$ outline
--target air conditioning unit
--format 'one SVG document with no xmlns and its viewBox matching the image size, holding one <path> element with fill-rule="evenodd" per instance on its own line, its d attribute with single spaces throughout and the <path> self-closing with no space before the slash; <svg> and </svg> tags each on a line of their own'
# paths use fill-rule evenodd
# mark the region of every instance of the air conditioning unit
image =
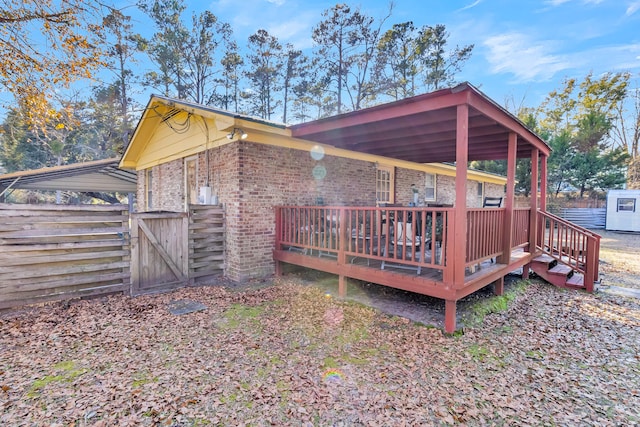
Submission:
<svg viewBox="0 0 640 427">
<path fill-rule="evenodd" d="M 211 197 L 212 191 L 211 187 L 207 186 L 202 186 L 204 187 L 200 187 L 199 197 L 198 200 L 199 204 L 201 204 L 206 205 L 211 204 Z"/>
</svg>

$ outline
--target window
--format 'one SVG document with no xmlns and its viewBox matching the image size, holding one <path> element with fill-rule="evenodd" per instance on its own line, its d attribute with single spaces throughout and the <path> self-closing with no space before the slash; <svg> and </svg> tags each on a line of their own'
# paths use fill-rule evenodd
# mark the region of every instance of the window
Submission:
<svg viewBox="0 0 640 427">
<path fill-rule="evenodd" d="M 152 194 L 153 180 L 152 169 L 150 168 L 146 170 L 145 188 L 146 198 L 146 210 L 151 210 L 152 208 Z"/>
<path fill-rule="evenodd" d="M 378 166 L 376 172 L 376 199 L 377 203 L 394 203 L 394 166 Z"/>
<path fill-rule="evenodd" d="M 478 182 L 477 187 L 477 195 L 479 200 L 481 201 L 483 200 L 484 192 L 484 183 L 482 182 Z"/>
<path fill-rule="evenodd" d="M 618 198 L 617 201 L 617 211 L 619 212 L 624 211 L 631 212 L 635 212 L 635 204 L 636 200 L 633 198 Z"/>
<path fill-rule="evenodd" d="M 425 201 L 436 201 L 436 175 L 427 173 L 425 176 Z"/>
<path fill-rule="evenodd" d="M 185 210 L 188 210 L 188 205 L 198 203 L 198 194 L 197 177 L 198 173 L 197 160 L 197 156 L 195 157 L 186 158 L 184 162 L 184 172 L 185 176 L 184 181 L 185 206 Z"/>
</svg>

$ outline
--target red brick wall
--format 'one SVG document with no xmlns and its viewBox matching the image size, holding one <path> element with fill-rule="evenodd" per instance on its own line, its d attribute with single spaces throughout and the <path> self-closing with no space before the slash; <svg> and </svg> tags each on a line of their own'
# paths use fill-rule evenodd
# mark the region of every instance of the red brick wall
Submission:
<svg viewBox="0 0 640 427">
<path fill-rule="evenodd" d="M 275 240 L 275 205 L 304 205 L 315 204 L 318 197 L 322 198 L 325 205 L 375 205 L 375 165 L 369 162 L 333 157 L 326 157 L 315 161 L 308 152 L 264 145 L 243 141 L 235 144 L 238 148 L 238 193 L 225 203 L 227 207 L 227 229 L 229 234 L 233 233 L 234 237 L 227 239 L 227 273 L 230 278 L 237 280 L 274 274 L 274 265 L 272 256 Z M 229 215 L 229 203 L 238 205 L 233 215 Z"/>
<path fill-rule="evenodd" d="M 152 172 L 153 183 L 152 184 L 152 206 L 148 210 L 146 206 L 146 196 L 145 192 L 146 170 L 138 171 L 137 201 L 137 212 L 166 210 L 167 211 L 184 211 L 184 183 L 183 164 L 184 160 L 180 159 L 153 167 Z"/>
<path fill-rule="evenodd" d="M 419 203 L 424 202 L 425 173 L 420 171 L 397 168 L 395 168 L 395 203 L 399 203 L 406 205 L 413 202 L 413 193 L 411 187 L 413 183 L 418 190 Z"/>
</svg>

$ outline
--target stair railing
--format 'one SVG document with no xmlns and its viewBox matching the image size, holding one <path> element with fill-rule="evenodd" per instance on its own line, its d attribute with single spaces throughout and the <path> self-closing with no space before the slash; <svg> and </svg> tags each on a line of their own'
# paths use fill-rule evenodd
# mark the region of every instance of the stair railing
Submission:
<svg viewBox="0 0 640 427">
<path fill-rule="evenodd" d="M 599 256 L 601 236 L 592 231 L 572 223 L 562 218 L 545 211 L 538 211 L 538 243 L 538 249 L 564 264 L 583 274 L 585 289 L 589 292 L 593 291 L 594 283 L 599 277 Z"/>
</svg>

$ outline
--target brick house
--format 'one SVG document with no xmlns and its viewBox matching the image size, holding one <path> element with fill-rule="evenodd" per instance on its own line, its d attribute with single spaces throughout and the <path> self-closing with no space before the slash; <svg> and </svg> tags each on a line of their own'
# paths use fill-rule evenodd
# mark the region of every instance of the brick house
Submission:
<svg viewBox="0 0 640 427">
<path fill-rule="evenodd" d="M 456 201 L 456 166 L 442 163 L 419 163 L 339 148 L 293 137 L 291 129 L 285 125 L 161 96 L 152 95 L 119 166 L 138 171 L 137 211 L 186 211 L 189 204 L 209 202 L 209 190 L 213 202 L 221 204 L 226 211 L 226 277 L 236 281 L 272 275 L 274 271 L 275 214 L 274 207 L 284 205 L 369 206 L 384 203 L 410 205 L 417 191 L 418 205 L 454 205 Z M 466 197 L 467 207 L 481 207 L 485 197 L 504 197 L 506 178 L 492 174 L 469 170 Z"/>
<path fill-rule="evenodd" d="M 198 202 L 223 204 L 226 217 L 225 275 L 234 281 L 282 273 L 283 262 L 337 274 L 339 295 L 345 296 L 348 277 L 445 299 L 445 330 L 452 333 L 456 327 L 456 301 L 492 283 L 496 294 L 503 294 L 505 276 L 519 268 L 526 279 L 530 269 L 554 285 L 593 291 L 598 275 L 599 236 L 546 212 L 546 174 L 550 147 L 515 117 L 470 84 L 463 83 L 455 87 L 315 121 L 289 126 L 160 96 L 151 97 L 119 166 L 137 171 L 138 211 L 187 211 L 190 205 Z M 516 160 L 530 159 L 530 187 L 534 191 L 527 207 L 515 207 Z M 471 160 L 507 160 L 507 178 L 467 169 Z M 483 204 L 487 197 L 500 198 L 501 206 Z"/>
</svg>

